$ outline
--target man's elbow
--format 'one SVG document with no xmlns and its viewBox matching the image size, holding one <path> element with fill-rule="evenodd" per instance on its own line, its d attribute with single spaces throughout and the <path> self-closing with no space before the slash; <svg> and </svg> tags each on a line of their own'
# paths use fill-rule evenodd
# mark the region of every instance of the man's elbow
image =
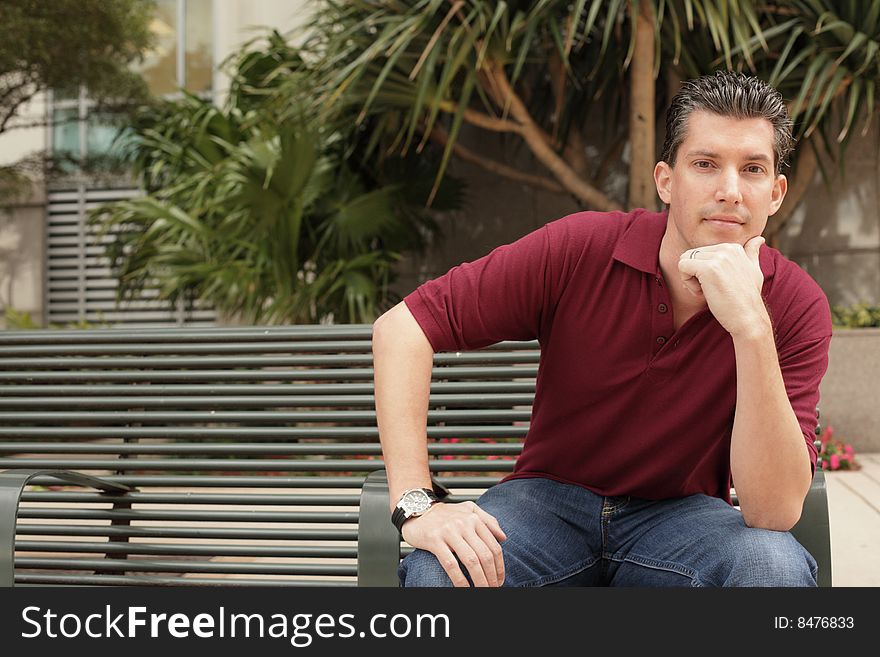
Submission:
<svg viewBox="0 0 880 657">
<path fill-rule="evenodd" d="M 758 509 L 746 510 L 748 509 L 742 509 L 743 518 L 746 525 L 751 528 L 758 528 L 784 532 L 790 531 L 797 523 L 800 519 L 802 512 L 802 504 L 787 508 L 779 507 L 764 510 Z"/>
<path fill-rule="evenodd" d="M 381 334 L 380 331 L 383 329 L 388 329 L 389 322 L 394 319 L 395 311 L 396 306 L 379 316 L 372 324 L 372 338 L 374 343 Z"/>
<path fill-rule="evenodd" d="M 374 352 L 378 349 L 391 350 L 397 351 L 402 348 L 423 353 L 434 354 L 432 346 L 423 330 L 405 303 L 401 301 L 374 321 L 372 327 L 372 341 Z"/>
</svg>

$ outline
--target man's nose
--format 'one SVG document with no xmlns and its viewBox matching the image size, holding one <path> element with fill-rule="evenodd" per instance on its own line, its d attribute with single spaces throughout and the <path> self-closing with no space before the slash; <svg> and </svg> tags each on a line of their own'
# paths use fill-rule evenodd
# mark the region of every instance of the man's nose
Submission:
<svg viewBox="0 0 880 657">
<path fill-rule="evenodd" d="M 739 174 L 737 170 L 728 169 L 723 171 L 722 175 L 719 177 L 715 200 L 720 203 L 722 202 L 738 204 L 742 202 L 742 196 L 740 186 Z"/>
</svg>

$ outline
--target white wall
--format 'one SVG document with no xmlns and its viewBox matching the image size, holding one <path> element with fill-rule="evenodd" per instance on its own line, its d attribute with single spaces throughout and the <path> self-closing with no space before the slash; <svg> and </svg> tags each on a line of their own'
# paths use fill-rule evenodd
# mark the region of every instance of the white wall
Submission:
<svg viewBox="0 0 880 657">
<path fill-rule="evenodd" d="M 18 311 L 28 311 L 36 322 L 43 320 L 43 270 L 46 244 L 45 233 L 45 189 L 42 181 L 35 181 L 33 193 L 0 210 L 0 328 L 2 328 L 2 308 L 9 304 Z M 272 27 L 283 33 L 303 24 L 313 0 L 213 0 L 214 16 L 214 59 L 218 64 L 238 49 L 240 45 Z M 12 130 L 0 136 L 0 166 L 14 163 L 31 154 L 48 148 L 49 132 L 46 126 Z M 20 112 L 18 122 L 43 122 L 46 118 L 46 95 L 42 94 Z M 226 75 L 215 72 L 214 85 L 216 102 L 221 102 L 229 85 Z"/>
<path fill-rule="evenodd" d="M 303 24 L 308 15 L 310 6 L 314 4 L 311 0 L 214 0 L 214 34 L 215 62 L 220 63 L 246 41 L 265 31 L 266 27 L 277 29 L 283 33 Z M 14 129 L 0 135 L 0 166 L 13 163 L 28 155 L 48 148 L 48 131 L 46 127 Z M 44 121 L 46 117 L 45 94 L 40 94 L 20 112 L 16 124 Z M 218 72 L 215 76 L 215 92 L 219 100 L 228 86 L 228 79 Z"/>
<path fill-rule="evenodd" d="M 0 208 L 0 328 L 4 327 L 3 311 L 8 306 L 19 312 L 27 312 L 33 321 L 39 323 L 43 322 L 43 269 L 45 246 L 44 228 L 45 210 L 42 181 L 35 176 L 31 192 L 26 192 L 5 207 Z M 10 165 L 36 152 L 46 150 L 48 143 L 48 127 L 41 126 L 30 128 L 12 128 L 0 135 L 0 166 Z M 45 94 L 40 94 L 22 108 L 12 125 L 23 125 L 45 121 Z"/>
<path fill-rule="evenodd" d="M 0 208 L 0 328 L 4 328 L 3 311 L 8 306 L 19 312 L 27 312 L 37 325 L 44 321 L 43 306 L 43 262 L 45 246 L 45 202 L 40 196 L 40 191 L 36 189 L 33 197 L 21 200 L 12 206 Z"/>
<path fill-rule="evenodd" d="M 45 94 L 41 93 L 20 109 L 16 118 L 12 120 L 4 133 L 0 135 L 0 166 L 10 165 L 35 152 L 43 150 L 47 147 L 48 135 L 47 128 L 43 126 L 31 128 L 17 127 L 37 122 L 44 122 L 46 118 L 45 113 L 46 109 Z"/>
<path fill-rule="evenodd" d="M 315 0 L 251 0 L 247 1 L 233 0 L 214 0 L 214 44 L 215 62 L 220 63 L 237 50 L 239 46 L 270 29 L 277 29 L 282 34 L 303 25 L 307 18 Z M 221 104 L 229 88 L 229 78 L 219 71 L 215 71 L 214 84 L 215 103 Z"/>
</svg>

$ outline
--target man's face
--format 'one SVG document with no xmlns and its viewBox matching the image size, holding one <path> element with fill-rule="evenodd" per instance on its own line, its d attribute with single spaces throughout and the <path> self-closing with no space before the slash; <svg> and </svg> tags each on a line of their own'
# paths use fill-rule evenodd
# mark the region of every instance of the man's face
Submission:
<svg viewBox="0 0 880 657">
<path fill-rule="evenodd" d="M 726 242 L 743 244 L 762 233 L 769 217 L 779 209 L 787 188 L 786 177 L 774 173 L 774 131 L 771 123 L 764 118 L 741 119 L 721 116 L 707 111 L 694 111 L 688 119 L 685 139 L 679 147 L 674 168 L 661 161 L 655 167 L 654 175 L 659 197 L 670 206 L 667 236 L 679 252 L 693 248 Z"/>
</svg>

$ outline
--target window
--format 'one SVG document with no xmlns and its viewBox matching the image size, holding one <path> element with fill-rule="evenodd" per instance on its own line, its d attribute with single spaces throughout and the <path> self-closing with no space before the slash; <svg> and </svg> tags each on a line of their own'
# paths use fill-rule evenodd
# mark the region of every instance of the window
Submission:
<svg viewBox="0 0 880 657">
<path fill-rule="evenodd" d="M 48 183 L 47 248 L 45 305 L 48 321 L 61 324 L 83 322 L 121 326 L 203 325 L 215 322 L 215 313 L 210 307 L 190 299 L 181 299 L 175 304 L 158 300 L 156 288 L 147 287 L 137 299 L 120 304 L 116 302 L 116 284 L 103 249 L 109 237 L 99 240 L 95 228 L 87 223 L 87 212 L 101 203 L 133 197 L 140 193 L 125 171 L 117 171 L 112 157 L 119 146 L 118 136 L 121 128 L 109 114 L 98 112 L 84 89 L 55 90 L 50 104 L 52 123 L 50 134 L 51 152 L 58 157 L 62 174 Z M 213 27 L 212 0 L 157 0 L 152 28 L 157 37 L 154 47 L 135 70 L 142 73 L 153 95 L 173 97 L 183 88 L 198 95 L 210 95 L 213 87 Z M 92 165 L 104 156 L 111 156 L 108 162 L 113 171 L 112 179 L 96 177 L 87 182 L 79 162 L 89 160 Z"/>
<path fill-rule="evenodd" d="M 199 95 L 210 95 L 213 88 L 213 0 L 157 0 L 151 28 L 156 35 L 156 44 L 135 69 L 143 75 L 153 95 L 174 97 L 182 88 Z M 93 106 L 84 90 L 64 90 L 53 93 L 51 147 L 53 154 L 76 159 L 112 154 L 119 128 L 108 115 L 97 115 L 92 111 Z M 72 165 L 65 168 L 70 172 Z"/>
<path fill-rule="evenodd" d="M 212 0 L 157 0 L 154 20 L 151 27 L 157 39 L 156 45 L 137 69 L 144 77 L 152 93 L 161 96 L 173 95 L 181 88 L 196 94 L 209 94 L 212 89 L 213 67 Z"/>
</svg>

